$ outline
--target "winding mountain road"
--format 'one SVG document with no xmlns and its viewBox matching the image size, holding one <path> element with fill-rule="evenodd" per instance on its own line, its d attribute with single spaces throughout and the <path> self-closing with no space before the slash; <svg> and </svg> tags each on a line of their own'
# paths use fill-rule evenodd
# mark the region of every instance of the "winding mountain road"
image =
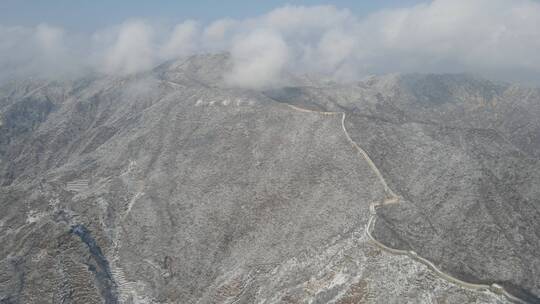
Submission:
<svg viewBox="0 0 540 304">
<path fill-rule="evenodd" d="M 285 104 L 290 108 L 296 111 L 307 113 L 312 113 L 320 115 L 342 115 L 341 123 L 342 129 L 347 139 L 350 143 L 365 160 L 377 177 L 383 186 L 386 197 L 380 202 L 371 203 L 369 208 L 370 212 L 370 217 L 365 229 L 365 234 L 372 243 L 383 251 L 396 255 L 405 255 L 425 265 L 441 278 L 459 286 L 469 289 L 480 291 L 486 291 L 505 296 L 510 301 L 516 303 L 528 303 L 507 292 L 503 287 L 496 283 L 488 284 L 476 284 L 463 281 L 444 272 L 430 261 L 420 256 L 414 251 L 397 249 L 386 246 L 374 238 L 371 233 L 375 224 L 377 217 L 376 209 L 381 206 L 400 203 L 401 199 L 388 185 L 382 174 L 366 152 L 351 138 L 345 126 L 346 112 L 331 112 L 315 111 L 298 107 L 290 104 Z"/>
</svg>

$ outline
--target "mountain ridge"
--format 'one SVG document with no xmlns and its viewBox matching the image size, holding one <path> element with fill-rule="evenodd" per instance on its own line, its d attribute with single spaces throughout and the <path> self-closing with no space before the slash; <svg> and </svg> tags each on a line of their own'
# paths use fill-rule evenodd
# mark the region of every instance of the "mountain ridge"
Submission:
<svg viewBox="0 0 540 304">
<path fill-rule="evenodd" d="M 371 159 L 404 203 L 379 208 L 373 236 L 387 245 L 412 249 L 450 273 L 501 284 L 532 303 L 538 300 L 540 262 L 534 255 L 540 234 L 538 224 L 539 138 L 534 136 L 539 127 L 540 91 L 471 80 L 467 76 L 392 75 L 350 84 L 331 84 L 252 90 L 215 85 L 228 66 L 220 65 L 225 55 L 211 55 L 167 63 L 150 72 L 128 77 L 99 78 L 52 84 L 27 84 L 1 90 L 0 165 L 0 203 L 8 212 L 0 218 L 3 247 L 0 253 L 0 300 L 26 303 L 86 299 L 89 303 L 240 302 L 269 301 L 413 302 L 425 296 L 457 302 L 504 303 L 505 298 L 468 290 L 436 277 L 422 264 L 378 251 L 363 234 L 369 218 L 369 204 L 382 199 L 384 191 L 366 162 L 361 160 L 343 133 L 342 124 Z M 110 265 L 111 279 L 119 286 L 105 299 L 96 275 L 84 267 L 100 267 L 79 237 L 68 233 L 76 225 L 84 225 Z M 339 116 L 295 111 L 291 106 L 320 111 L 348 113 L 345 122 Z M 424 84 L 404 87 L 400 79 L 409 77 Z M 462 231 L 474 231 L 474 239 Z"/>
</svg>

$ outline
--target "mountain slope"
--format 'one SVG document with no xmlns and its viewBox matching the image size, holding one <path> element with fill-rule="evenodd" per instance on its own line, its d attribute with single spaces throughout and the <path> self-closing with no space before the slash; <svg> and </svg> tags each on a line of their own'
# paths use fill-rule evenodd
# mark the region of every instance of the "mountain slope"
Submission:
<svg viewBox="0 0 540 304">
<path fill-rule="evenodd" d="M 494 83 L 466 75 L 391 75 L 380 78 L 374 78 L 358 84 L 339 88 L 322 88 L 304 87 L 281 89 L 267 93 L 275 99 L 313 109 L 349 112 L 347 127 L 353 139 L 365 149 L 396 193 L 402 197 L 403 204 L 382 207 L 379 213 L 382 218 L 375 227 L 375 237 L 394 247 L 417 251 L 421 255 L 433 261 L 445 270 L 465 280 L 477 282 L 496 282 L 529 301 L 537 302 L 539 293 L 540 261 L 536 258 L 540 236 L 538 186 L 540 182 L 537 133 L 540 108 L 540 90 Z"/>
<path fill-rule="evenodd" d="M 444 280 L 416 260 L 379 250 L 365 234 L 370 204 L 385 200 L 385 189 L 368 162 L 354 146 L 354 142 L 366 151 L 403 204 L 381 207 L 374 236 L 392 246 L 410 248 L 442 265 L 443 269 L 467 279 L 503 282 L 518 295 L 536 299 L 538 259 L 532 255 L 538 243 L 536 187 L 538 175 L 534 144 L 518 147 L 495 132 L 432 123 L 433 112 L 422 112 L 392 96 L 410 90 L 395 77 L 372 79 L 354 86 L 333 84 L 262 92 L 223 87 L 220 77 L 229 64 L 227 55 L 198 56 L 160 66 L 151 72 L 124 78 L 95 77 L 63 83 L 34 82 L 9 84 L 1 90 L 0 204 L 5 212 L 0 218 L 0 299 L 7 303 L 249 303 L 298 303 L 309 301 L 320 303 L 413 303 L 436 300 L 451 303 L 504 303 L 508 299 L 493 293 L 470 290 Z M 471 239 L 477 243 L 461 245 L 462 255 L 450 254 L 447 250 L 474 235 L 462 231 L 471 231 L 483 237 Z M 490 225 L 498 225 L 506 235 L 498 241 L 484 242 L 482 238 L 494 235 Z M 476 253 L 496 248 L 497 252 L 481 252 L 499 259 L 487 264 Z M 308 112 L 301 108 L 340 112 L 345 114 Z M 437 216 L 444 219 L 431 226 Z M 528 244 L 522 250 L 512 246 Z M 468 266 L 481 262 L 476 269 Z"/>
</svg>

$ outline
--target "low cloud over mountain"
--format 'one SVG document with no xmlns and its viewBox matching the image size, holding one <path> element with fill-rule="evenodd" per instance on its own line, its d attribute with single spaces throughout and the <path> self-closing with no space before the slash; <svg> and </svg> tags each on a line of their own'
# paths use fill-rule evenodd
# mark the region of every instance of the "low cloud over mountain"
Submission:
<svg viewBox="0 0 540 304">
<path fill-rule="evenodd" d="M 81 34 L 46 24 L 33 27 L 0 26 L 0 63 L 3 78 L 7 75 L 69 76 L 89 70 L 109 74 L 129 74 L 147 70 L 166 60 L 197 53 L 229 51 L 234 59 L 234 66 L 226 77 L 233 86 L 260 87 L 278 84 L 284 72 L 315 73 L 342 80 L 356 79 L 365 75 L 393 72 L 471 72 L 508 80 L 517 80 L 537 84 L 540 80 L 540 56 L 536 53 L 540 47 L 540 3 L 529 0 L 436 0 L 432 2 L 405 8 L 383 10 L 361 18 L 349 11 L 331 6 L 284 6 L 259 16 L 240 20 L 223 18 L 207 24 L 191 20 L 172 26 L 159 25 L 143 20 L 129 20 L 122 24 L 90 34 Z"/>
</svg>

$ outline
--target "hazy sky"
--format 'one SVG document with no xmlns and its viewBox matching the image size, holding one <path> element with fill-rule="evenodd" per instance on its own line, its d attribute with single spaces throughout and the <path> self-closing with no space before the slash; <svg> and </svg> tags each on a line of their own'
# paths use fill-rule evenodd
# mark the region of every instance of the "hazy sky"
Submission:
<svg viewBox="0 0 540 304">
<path fill-rule="evenodd" d="M 101 73 L 126 75 L 145 71 L 164 61 L 198 53 L 229 52 L 234 64 L 226 79 L 234 85 L 256 88 L 275 84 L 286 72 L 315 74 L 343 81 L 354 80 L 367 75 L 387 73 L 474 73 L 492 78 L 540 85 L 540 2 L 533 0 L 507 0 L 359 1 L 333 1 L 331 5 L 318 1 L 207 1 L 150 1 L 0 0 L 0 78 L 33 76 L 48 77 L 72 77 L 91 70 Z"/>
<path fill-rule="evenodd" d="M 23 25 L 30 26 L 45 23 L 81 31 L 89 31 L 121 23 L 127 19 L 134 18 L 141 18 L 153 20 L 159 19 L 169 23 L 178 22 L 187 19 L 194 19 L 202 21 L 210 21 L 226 17 L 238 19 L 251 17 L 263 14 L 273 9 L 287 4 L 309 6 L 325 4 L 331 4 L 339 8 L 347 8 L 359 15 L 365 15 L 371 12 L 385 8 L 407 7 L 422 2 L 429 2 L 429 0 L 371 0 L 367 1 L 355 0 L 322 1 L 318 0 L 291 1 L 273 0 L 198 0 L 194 1 L 180 0 L 72 0 L 0 0 L 0 24 L 7 25 Z"/>
</svg>

